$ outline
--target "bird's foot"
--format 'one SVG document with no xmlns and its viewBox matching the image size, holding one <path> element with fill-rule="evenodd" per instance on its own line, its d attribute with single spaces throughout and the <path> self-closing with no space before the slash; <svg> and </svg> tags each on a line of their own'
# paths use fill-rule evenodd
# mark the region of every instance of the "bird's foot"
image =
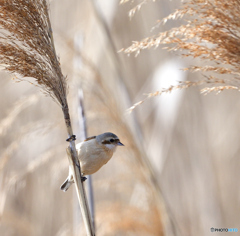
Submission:
<svg viewBox="0 0 240 236">
<path fill-rule="evenodd" d="M 73 135 L 71 136 L 67 139 L 65 140 L 68 142 L 75 141 L 76 139 L 76 135 Z"/>
<path fill-rule="evenodd" d="M 87 178 L 83 176 L 81 176 L 81 180 L 83 183 L 86 179 L 87 181 Z"/>
</svg>

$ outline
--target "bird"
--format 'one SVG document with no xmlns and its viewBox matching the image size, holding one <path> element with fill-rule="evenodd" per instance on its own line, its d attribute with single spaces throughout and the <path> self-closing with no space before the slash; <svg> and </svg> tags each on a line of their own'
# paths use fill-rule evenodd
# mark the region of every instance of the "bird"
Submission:
<svg viewBox="0 0 240 236">
<path fill-rule="evenodd" d="M 85 175 L 91 175 L 98 171 L 100 168 L 110 160 L 116 150 L 117 146 L 125 146 L 120 141 L 117 135 L 110 132 L 106 132 L 96 136 L 92 136 L 77 144 L 76 146 L 79 162 L 80 162 L 81 172 L 84 181 Z M 69 167 L 69 174 L 67 178 L 61 186 L 60 189 L 66 192 L 73 182 L 74 184 L 73 173 L 71 167 Z"/>
</svg>

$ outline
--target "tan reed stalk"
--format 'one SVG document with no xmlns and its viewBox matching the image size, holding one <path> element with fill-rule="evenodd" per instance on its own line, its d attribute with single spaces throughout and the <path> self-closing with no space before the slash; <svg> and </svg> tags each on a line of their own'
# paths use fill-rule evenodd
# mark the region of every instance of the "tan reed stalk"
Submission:
<svg viewBox="0 0 240 236">
<path fill-rule="evenodd" d="M 87 132 L 87 128 L 85 112 L 84 103 L 84 98 L 83 91 L 82 89 L 78 89 L 78 113 L 79 125 L 82 129 L 80 130 L 82 131 L 80 137 L 81 135 L 81 141 L 85 140 L 88 137 Z M 94 199 L 94 195 L 92 181 L 92 177 L 90 174 L 87 178 L 87 188 L 89 204 L 89 209 L 91 214 L 91 218 L 94 230 L 96 233 L 95 220 L 95 212 Z"/>
<path fill-rule="evenodd" d="M 64 117 L 70 144 L 68 150 L 69 163 L 72 169 L 79 202 L 87 232 L 88 235 L 94 235 L 94 231 L 92 225 L 85 193 L 84 187 L 81 181 L 81 172 L 76 150 L 71 123 L 67 99 L 67 79 L 62 75 L 60 64 L 55 51 L 51 23 L 49 18 L 46 0 L 0 0 L 0 63 L 5 70 L 16 75 L 20 82 L 25 77 L 31 77 L 34 79 L 28 81 L 41 88 L 43 92 L 49 96 L 61 106 Z"/>
</svg>

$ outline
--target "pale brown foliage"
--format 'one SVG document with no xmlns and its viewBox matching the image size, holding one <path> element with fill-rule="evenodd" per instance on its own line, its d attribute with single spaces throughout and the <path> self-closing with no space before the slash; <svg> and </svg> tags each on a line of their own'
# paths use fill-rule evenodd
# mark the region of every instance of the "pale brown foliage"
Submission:
<svg viewBox="0 0 240 236">
<path fill-rule="evenodd" d="M 209 92 L 213 91 L 220 92 L 226 89 L 239 89 L 240 69 L 239 65 L 240 57 L 240 46 L 239 42 L 240 36 L 240 0 L 191 0 L 183 4 L 182 9 L 178 9 L 167 17 L 158 22 L 158 27 L 160 24 L 164 24 L 169 20 L 174 20 L 185 17 L 187 23 L 176 28 L 173 28 L 168 31 L 160 33 L 154 36 L 148 37 L 140 41 L 133 42 L 131 46 L 121 50 L 128 54 L 133 53 L 139 54 L 141 50 L 159 46 L 162 45 L 170 45 L 166 48 L 171 51 L 182 51 L 182 56 L 204 59 L 205 66 L 194 66 L 187 68 L 194 72 L 198 71 L 209 72 L 224 75 L 229 75 L 232 77 L 224 77 L 221 81 L 212 76 L 205 76 L 206 80 L 204 80 L 199 84 L 207 83 L 211 83 L 211 88 L 205 88 L 202 92 Z M 174 88 L 171 87 L 162 91 L 151 94 L 150 96 L 158 95 L 164 92 L 170 92 Z M 181 84 L 174 87 L 175 89 L 186 87 Z M 192 82 L 187 82 L 188 85 Z M 219 81 L 221 84 L 219 87 Z"/>
<path fill-rule="evenodd" d="M 50 21 L 49 18 L 47 5 L 45 0 L 26 1 L 24 0 L 8 0 L 10 1 L 0 0 L 0 63 L 8 72 L 16 74 L 21 81 L 23 77 L 31 77 L 35 79 L 34 84 L 44 89 L 42 90 L 63 106 L 66 104 L 66 79 L 62 74 L 59 62 L 55 52 Z"/>
</svg>

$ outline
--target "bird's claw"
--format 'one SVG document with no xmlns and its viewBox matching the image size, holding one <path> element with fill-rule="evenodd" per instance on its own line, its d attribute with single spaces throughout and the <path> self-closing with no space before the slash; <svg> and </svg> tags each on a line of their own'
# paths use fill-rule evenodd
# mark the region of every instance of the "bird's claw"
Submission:
<svg viewBox="0 0 240 236">
<path fill-rule="evenodd" d="M 83 183 L 86 179 L 87 181 L 87 178 L 83 176 L 81 176 L 81 180 Z M 79 166 L 76 162 L 76 166 L 80 169 L 80 164 Z"/>
<path fill-rule="evenodd" d="M 65 140 L 68 142 L 75 141 L 76 139 L 76 135 L 73 135 L 71 136 L 67 139 Z"/>
<path fill-rule="evenodd" d="M 81 176 L 81 180 L 83 183 L 86 179 L 87 181 L 87 178 L 83 176 Z"/>
</svg>

